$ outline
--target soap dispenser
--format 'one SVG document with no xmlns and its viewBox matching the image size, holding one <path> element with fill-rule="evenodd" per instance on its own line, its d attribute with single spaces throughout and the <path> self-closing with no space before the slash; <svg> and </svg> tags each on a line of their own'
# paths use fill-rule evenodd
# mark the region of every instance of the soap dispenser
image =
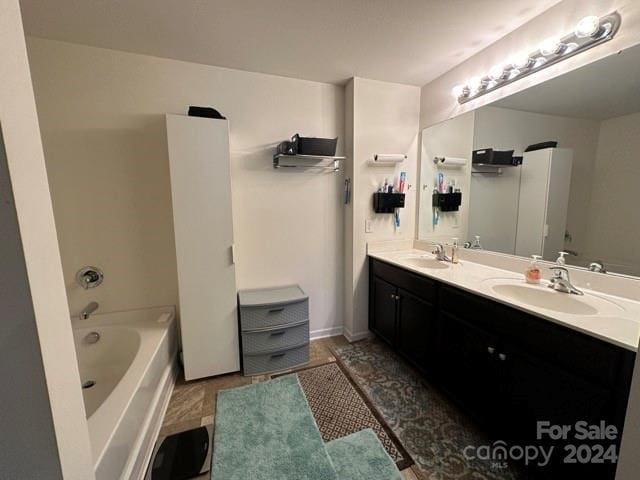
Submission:
<svg viewBox="0 0 640 480">
<path fill-rule="evenodd" d="M 542 277 L 541 271 L 537 263 L 541 259 L 541 255 L 531 255 L 532 259 L 528 267 L 525 272 L 525 279 L 527 283 L 539 284 Z"/>
<path fill-rule="evenodd" d="M 458 253 L 459 245 L 459 240 L 456 236 L 456 238 L 453 238 L 453 243 L 451 249 L 451 261 L 454 265 L 455 264 L 459 263 L 459 257 Z"/>
<path fill-rule="evenodd" d="M 480 237 L 479 235 L 475 235 L 474 241 L 470 247 L 472 249 L 482 250 L 483 248 L 480 242 Z"/>
<path fill-rule="evenodd" d="M 559 257 L 556 260 L 556 264 L 560 266 L 562 266 L 566 265 L 566 262 L 565 255 L 567 255 L 567 252 L 563 251 L 561 251 L 557 253 L 559 253 Z"/>
</svg>

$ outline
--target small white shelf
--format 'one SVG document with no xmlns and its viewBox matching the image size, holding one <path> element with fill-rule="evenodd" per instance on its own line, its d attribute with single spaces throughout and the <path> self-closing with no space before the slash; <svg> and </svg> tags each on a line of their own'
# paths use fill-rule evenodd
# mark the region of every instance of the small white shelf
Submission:
<svg viewBox="0 0 640 480">
<path fill-rule="evenodd" d="M 338 171 L 340 168 L 340 162 L 346 159 L 346 157 L 340 156 L 327 156 L 305 155 L 274 154 L 273 159 L 273 168 L 292 168 L 315 169 Z M 282 164 L 280 161 L 284 159 L 293 163 Z"/>
</svg>

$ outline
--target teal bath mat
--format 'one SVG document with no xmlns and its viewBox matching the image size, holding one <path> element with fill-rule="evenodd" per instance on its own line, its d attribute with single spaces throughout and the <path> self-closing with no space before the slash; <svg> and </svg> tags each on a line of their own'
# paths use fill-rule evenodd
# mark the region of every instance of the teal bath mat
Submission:
<svg viewBox="0 0 640 480">
<path fill-rule="evenodd" d="M 233 389 L 220 391 L 218 395 L 215 422 L 212 471 L 212 479 L 220 480 L 338 480 L 337 476 L 296 375 L 290 375 L 268 381 Z"/>
<path fill-rule="evenodd" d="M 372 429 L 366 429 L 338 439 L 327 442 L 326 447 L 340 480 L 402 480 L 402 475 L 397 468 L 394 462 L 387 453 Z"/>
</svg>

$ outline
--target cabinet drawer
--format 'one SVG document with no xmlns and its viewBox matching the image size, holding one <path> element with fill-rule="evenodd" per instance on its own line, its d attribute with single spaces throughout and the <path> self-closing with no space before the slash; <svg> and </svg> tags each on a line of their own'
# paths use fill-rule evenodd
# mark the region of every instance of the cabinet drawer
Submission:
<svg viewBox="0 0 640 480">
<path fill-rule="evenodd" d="M 308 301 L 304 301 L 295 303 L 260 307 L 241 307 L 240 312 L 241 327 L 242 331 L 295 324 L 308 319 Z"/>
<path fill-rule="evenodd" d="M 370 264 L 373 275 L 374 275 L 394 285 L 410 292 L 423 300 L 432 304 L 435 304 L 437 296 L 437 283 L 434 281 L 422 276 L 395 266 L 373 259 Z"/>
<path fill-rule="evenodd" d="M 309 362 L 309 344 L 307 344 L 291 349 L 268 353 L 249 355 L 245 354 L 243 357 L 243 367 L 244 375 L 252 375 L 276 371 L 295 367 L 303 364 Z"/>
<path fill-rule="evenodd" d="M 288 327 L 277 327 L 269 330 L 259 331 L 248 331 L 242 332 L 242 346 L 244 354 L 251 354 L 269 352 L 280 350 L 300 345 L 308 341 L 309 337 L 309 324 L 307 320 L 303 323 Z"/>
</svg>

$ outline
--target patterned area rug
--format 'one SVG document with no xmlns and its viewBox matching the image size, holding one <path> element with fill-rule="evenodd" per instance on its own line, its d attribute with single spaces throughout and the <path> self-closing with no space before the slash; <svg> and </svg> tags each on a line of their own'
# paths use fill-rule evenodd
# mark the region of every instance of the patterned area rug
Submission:
<svg viewBox="0 0 640 480">
<path fill-rule="evenodd" d="M 487 439 L 471 420 L 434 387 L 430 386 L 419 373 L 378 340 L 370 340 L 336 348 L 334 353 L 365 393 L 386 422 L 415 461 L 414 472 L 424 480 L 523 480 L 529 477 L 515 467 L 493 464 L 487 461 L 467 460 L 462 453 L 467 445 L 490 445 L 491 441 Z"/>
<path fill-rule="evenodd" d="M 337 363 L 334 362 L 295 371 L 297 375 L 324 441 L 328 442 L 368 428 L 373 430 L 389 455 L 394 461 L 399 470 L 405 469 L 414 463 L 393 432 L 385 423 L 383 418 L 371 406 L 367 398 L 357 385 Z"/>
</svg>

